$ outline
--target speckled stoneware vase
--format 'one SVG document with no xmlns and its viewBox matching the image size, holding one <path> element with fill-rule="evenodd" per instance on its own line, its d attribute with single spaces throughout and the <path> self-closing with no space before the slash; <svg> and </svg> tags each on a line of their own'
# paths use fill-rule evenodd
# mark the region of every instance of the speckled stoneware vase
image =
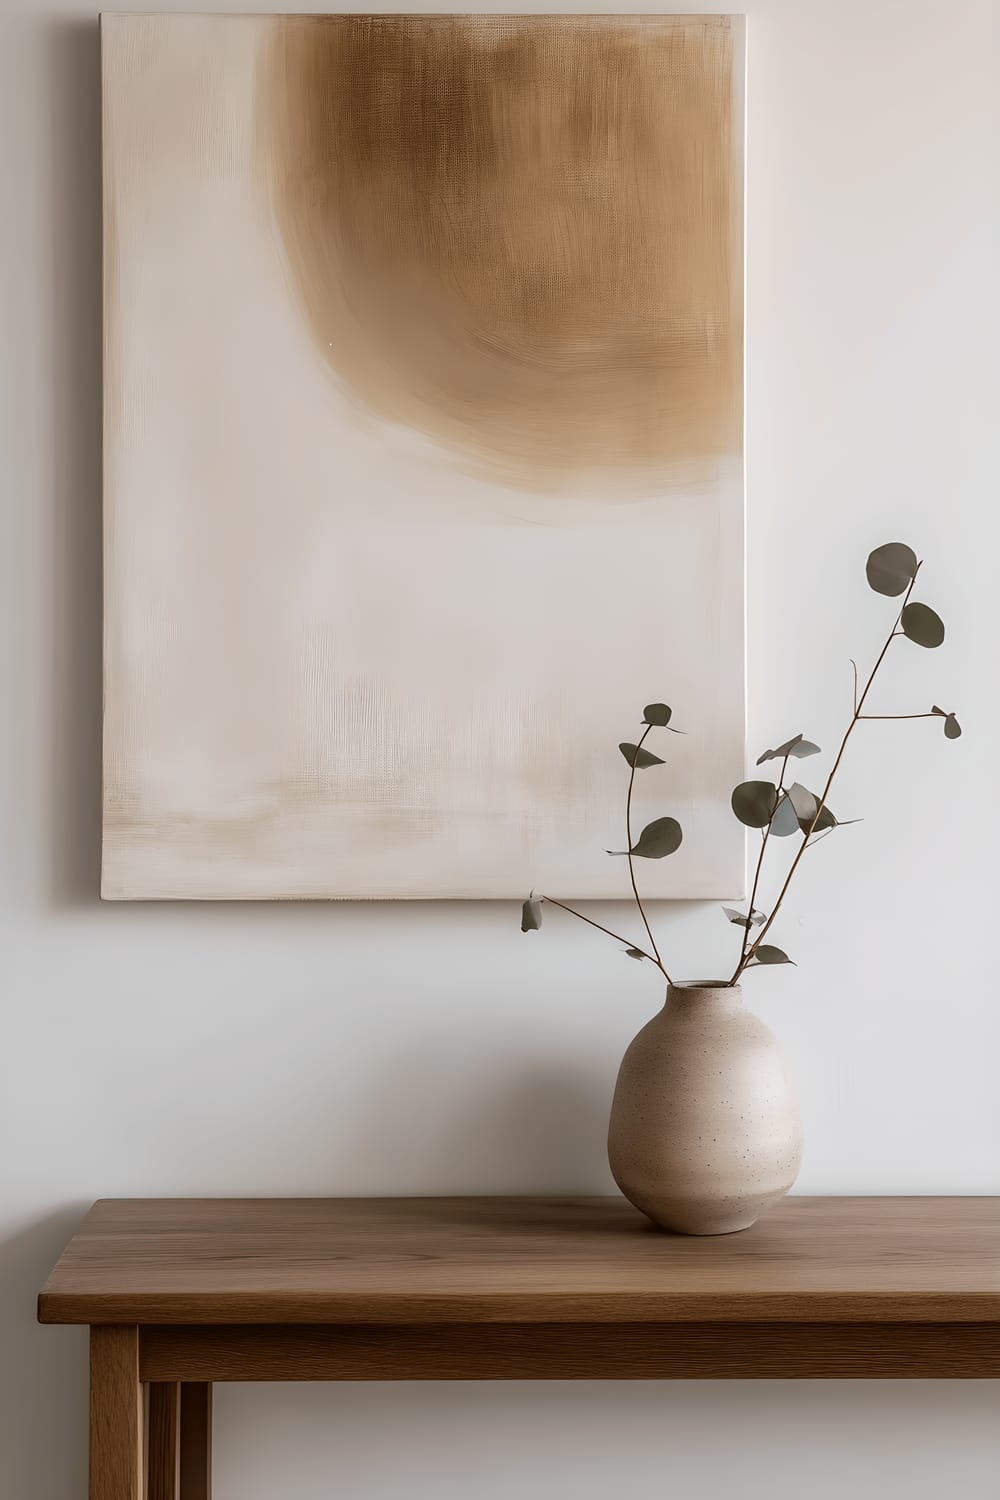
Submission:
<svg viewBox="0 0 1000 1500">
<path fill-rule="evenodd" d="M 665 1007 L 635 1036 L 622 1061 L 615 1092 L 609 1131 L 609 1159 L 614 1177 L 624 1196 L 658 1225 L 676 1232 L 701 1235 L 724 1234 L 748 1228 L 764 1210 L 781 1199 L 796 1179 L 801 1159 L 801 1127 L 797 1105 L 775 1036 L 763 1022 L 744 1008 L 740 986 L 669 985 Z"/>
</svg>

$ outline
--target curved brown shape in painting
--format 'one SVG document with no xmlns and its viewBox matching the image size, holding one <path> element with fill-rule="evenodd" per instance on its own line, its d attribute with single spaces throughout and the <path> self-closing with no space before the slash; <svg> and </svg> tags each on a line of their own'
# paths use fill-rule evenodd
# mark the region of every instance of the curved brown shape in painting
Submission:
<svg viewBox="0 0 1000 1500">
<path fill-rule="evenodd" d="M 741 189 L 733 136 L 733 41 L 726 18 L 302 16 L 278 19 L 262 74 L 261 121 L 274 208 L 301 304 L 317 346 L 348 390 L 385 418 L 420 430 L 473 461 L 490 478 L 516 487 L 628 489 L 710 481 L 720 456 L 739 450 L 741 413 Z"/>
</svg>

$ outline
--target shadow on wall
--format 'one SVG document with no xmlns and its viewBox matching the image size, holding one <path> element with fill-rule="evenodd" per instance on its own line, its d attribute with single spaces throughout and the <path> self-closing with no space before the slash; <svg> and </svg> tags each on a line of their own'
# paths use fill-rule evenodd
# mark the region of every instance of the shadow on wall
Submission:
<svg viewBox="0 0 1000 1500">
<path fill-rule="evenodd" d="M 599 1067 L 584 1071 L 569 1058 L 540 1067 L 536 1060 L 511 1058 L 508 1064 L 484 1073 L 481 1060 L 455 1058 L 455 1070 L 435 1088 L 435 1075 L 442 1075 L 441 1046 L 428 1044 L 425 1053 L 411 1051 L 392 1062 L 359 1100 L 351 1160 L 337 1163 L 337 1182 L 375 1180 L 393 1185 L 399 1194 L 488 1192 L 586 1194 L 614 1191 L 605 1163 L 611 1080 Z M 441 1094 L 446 1089 L 455 1107 L 441 1110 Z M 426 1080 L 418 1093 L 414 1092 L 414 1077 Z M 470 1080 L 466 1091 L 460 1082 L 463 1069 Z"/>
<path fill-rule="evenodd" d="M 0 1243 L 3 1287 L 0 1346 L 6 1353 L 0 1373 L 0 1486 L 5 1500 L 26 1500 L 30 1497 L 69 1496 L 86 1472 L 87 1432 L 87 1333 L 84 1329 L 40 1328 L 35 1322 L 36 1296 L 57 1256 L 80 1221 L 87 1205 L 80 1203 L 50 1215 Z"/>
<path fill-rule="evenodd" d="M 100 862 L 101 774 L 101 604 L 102 600 L 101 483 L 102 372 L 101 349 L 101 166 L 100 41 L 97 21 L 57 23 L 47 29 L 49 106 L 51 129 L 51 429 L 54 435 L 53 461 L 51 675 L 52 709 L 49 898 L 57 908 L 90 904 L 97 898 Z"/>
</svg>

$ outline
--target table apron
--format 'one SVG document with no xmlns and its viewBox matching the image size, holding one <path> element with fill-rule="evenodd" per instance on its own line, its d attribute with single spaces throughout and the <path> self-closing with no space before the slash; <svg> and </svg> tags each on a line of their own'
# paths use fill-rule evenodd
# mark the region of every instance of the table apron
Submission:
<svg viewBox="0 0 1000 1500">
<path fill-rule="evenodd" d="M 532 1379 L 899 1378 L 1000 1378 L 1000 1323 L 811 1323 L 741 1322 L 609 1324 L 283 1325 L 146 1325 L 139 1329 L 139 1367 L 142 1381 L 208 1382 Z"/>
</svg>

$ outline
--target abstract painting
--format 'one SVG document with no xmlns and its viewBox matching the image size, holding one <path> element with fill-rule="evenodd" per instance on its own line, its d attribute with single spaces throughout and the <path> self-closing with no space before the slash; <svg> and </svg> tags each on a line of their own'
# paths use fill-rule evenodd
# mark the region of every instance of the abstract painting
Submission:
<svg viewBox="0 0 1000 1500">
<path fill-rule="evenodd" d="M 649 897 L 735 896 L 743 888 L 743 838 L 728 801 L 744 770 L 743 251 L 743 18 L 728 16 L 253 16 L 113 15 L 102 20 L 105 250 L 105 699 L 103 895 L 109 898 L 520 898 L 531 885 L 578 898 L 624 896 L 620 818 L 624 765 L 618 750 L 651 700 L 673 706 L 669 762 L 636 787 L 635 820 L 672 812 L 686 829 L 682 851 L 643 870 Z"/>
</svg>

